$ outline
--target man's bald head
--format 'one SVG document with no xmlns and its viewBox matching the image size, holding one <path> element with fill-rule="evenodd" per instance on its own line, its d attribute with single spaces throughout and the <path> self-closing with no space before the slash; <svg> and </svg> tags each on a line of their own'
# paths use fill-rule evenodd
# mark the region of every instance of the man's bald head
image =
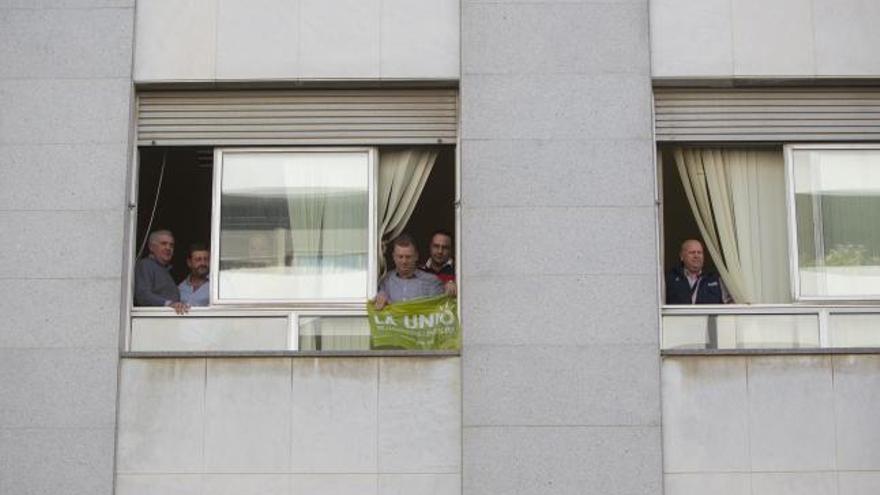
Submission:
<svg viewBox="0 0 880 495">
<path fill-rule="evenodd" d="M 698 274 L 703 270 L 704 260 L 703 245 L 699 240 L 693 239 L 688 239 L 682 243 L 680 251 L 680 259 L 685 269 L 692 274 Z"/>
</svg>

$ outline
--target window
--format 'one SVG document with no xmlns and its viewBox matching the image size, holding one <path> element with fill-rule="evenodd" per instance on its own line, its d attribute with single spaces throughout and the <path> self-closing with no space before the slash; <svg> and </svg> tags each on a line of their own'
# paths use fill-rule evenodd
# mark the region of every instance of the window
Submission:
<svg viewBox="0 0 880 495">
<path fill-rule="evenodd" d="M 314 303 L 353 302 L 362 304 L 374 291 L 377 258 L 374 247 L 374 149 L 240 149 L 215 151 L 217 170 L 214 189 L 218 194 L 212 229 L 215 256 L 213 260 L 212 300 L 217 304 L 236 303 Z"/>
<path fill-rule="evenodd" d="M 191 243 L 209 243 L 211 254 L 210 307 L 195 307 L 183 318 L 164 308 L 134 307 L 125 348 L 135 352 L 168 351 L 370 351 L 370 334 L 364 302 L 375 295 L 377 279 L 389 262 L 382 254 L 388 241 L 405 230 L 415 238 L 424 260 L 430 235 L 436 228 L 455 232 L 455 148 L 451 146 L 405 146 L 267 147 L 145 146 L 139 149 L 138 204 L 133 252 L 144 255 L 147 232 L 166 228 L 174 233 L 176 244 L 171 273 L 176 283 L 187 277 L 186 250 Z"/>
<path fill-rule="evenodd" d="M 880 323 L 880 309 L 870 304 L 880 298 L 880 227 L 875 223 L 880 207 L 880 145 L 736 145 L 719 146 L 673 146 L 661 148 L 662 206 L 665 264 L 667 270 L 679 263 L 679 247 L 684 239 L 697 238 L 706 246 L 706 270 L 717 271 L 734 299 L 735 305 L 666 305 L 663 310 L 663 349 L 700 348 L 796 348 L 880 346 L 880 333 L 866 330 Z"/>
<path fill-rule="evenodd" d="M 880 299 L 880 226 L 877 222 L 877 214 L 880 210 L 880 147 L 826 146 L 793 145 L 786 148 L 789 178 L 790 202 L 793 213 L 790 224 L 792 245 L 792 269 L 796 273 L 793 286 L 798 300 L 845 300 Z"/>
</svg>

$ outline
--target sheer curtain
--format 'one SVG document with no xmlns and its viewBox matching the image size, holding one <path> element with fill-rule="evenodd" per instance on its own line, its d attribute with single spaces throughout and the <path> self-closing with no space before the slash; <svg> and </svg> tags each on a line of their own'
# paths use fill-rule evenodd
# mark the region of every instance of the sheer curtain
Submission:
<svg viewBox="0 0 880 495">
<path fill-rule="evenodd" d="M 790 303 L 783 154 L 780 150 L 760 150 L 705 148 L 673 148 L 673 155 L 687 198 L 708 251 L 712 257 L 724 282 L 736 303 Z"/>
<path fill-rule="evenodd" d="M 385 250 L 387 243 L 402 233 L 416 205 L 437 158 L 439 151 L 431 149 L 412 148 L 403 150 L 381 150 L 379 160 L 379 176 L 377 196 L 379 227 L 378 250 L 380 273 L 385 272 Z"/>
</svg>

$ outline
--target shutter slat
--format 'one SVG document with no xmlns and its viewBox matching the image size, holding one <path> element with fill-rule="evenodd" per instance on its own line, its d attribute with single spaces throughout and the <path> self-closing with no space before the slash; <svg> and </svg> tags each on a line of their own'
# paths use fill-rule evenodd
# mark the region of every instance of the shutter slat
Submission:
<svg viewBox="0 0 880 495">
<path fill-rule="evenodd" d="M 457 136 L 458 116 L 458 93 L 451 89 L 365 89 L 361 90 L 252 90 L 230 91 L 146 91 L 138 94 L 138 143 L 162 145 L 337 144 L 426 144 L 455 142 Z"/>
<path fill-rule="evenodd" d="M 657 88 L 655 92 L 655 137 L 659 141 L 827 141 L 835 140 L 863 141 L 880 139 L 880 90 L 869 88 L 858 88 L 851 91 L 824 88 L 766 89 L 740 89 L 722 90 Z"/>
</svg>

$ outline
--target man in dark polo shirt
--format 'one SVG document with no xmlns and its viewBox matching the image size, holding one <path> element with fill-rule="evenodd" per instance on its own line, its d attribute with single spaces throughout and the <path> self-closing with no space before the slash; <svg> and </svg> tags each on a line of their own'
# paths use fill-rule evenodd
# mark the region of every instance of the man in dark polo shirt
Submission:
<svg viewBox="0 0 880 495">
<path fill-rule="evenodd" d="M 178 287 L 169 273 L 175 245 L 173 234 L 167 230 L 157 230 L 150 234 L 148 241 L 149 255 L 139 260 L 135 268 L 135 291 L 134 298 L 135 306 L 165 306 L 173 308 L 178 314 L 184 314 L 188 308 L 186 304 L 181 302 Z"/>
<path fill-rule="evenodd" d="M 713 272 L 704 272 L 704 255 L 702 242 L 695 239 L 689 239 L 683 242 L 680 252 L 680 259 L 681 263 L 666 274 L 666 304 L 725 304 L 731 302 L 730 298 L 719 276 Z"/>
</svg>

